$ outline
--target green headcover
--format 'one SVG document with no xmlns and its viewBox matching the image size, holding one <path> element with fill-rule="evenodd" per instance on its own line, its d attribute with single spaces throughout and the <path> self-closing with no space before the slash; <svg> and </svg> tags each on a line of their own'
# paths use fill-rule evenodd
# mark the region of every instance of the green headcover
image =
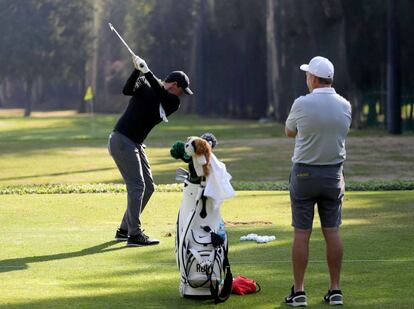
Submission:
<svg viewBox="0 0 414 309">
<path fill-rule="evenodd" d="M 181 141 L 176 141 L 172 146 L 170 150 L 170 153 L 173 158 L 177 159 L 181 159 L 186 162 L 187 162 L 191 159 L 185 152 L 185 142 Z"/>
</svg>

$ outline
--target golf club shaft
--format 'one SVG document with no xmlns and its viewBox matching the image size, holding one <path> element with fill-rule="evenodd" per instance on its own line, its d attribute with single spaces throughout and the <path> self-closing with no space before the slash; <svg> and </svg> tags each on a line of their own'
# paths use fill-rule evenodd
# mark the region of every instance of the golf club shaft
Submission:
<svg viewBox="0 0 414 309">
<path fill-rule="evenodd" d="M 113 26 L 110 22 L 109 25 L 109 26 L 112 31 L 114 31 L 119 38 L 126 47 L 132 56 L 136 56 L 135 54 L 124 40 Z"/>
</svg>

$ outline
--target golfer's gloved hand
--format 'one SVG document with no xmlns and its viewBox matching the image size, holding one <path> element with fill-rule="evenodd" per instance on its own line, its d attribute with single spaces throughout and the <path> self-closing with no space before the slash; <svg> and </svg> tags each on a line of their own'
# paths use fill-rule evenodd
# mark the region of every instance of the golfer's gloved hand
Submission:
<svg viewBox="0 0 414 309">
<path fill-rule="evenodd" d="M 145 61 L 141 58 L 135 55 L 134 57 L 133 55 L 133 63 L 135 68 L 145 74 L 146 73 L 150 71 Z"/>
</svg>

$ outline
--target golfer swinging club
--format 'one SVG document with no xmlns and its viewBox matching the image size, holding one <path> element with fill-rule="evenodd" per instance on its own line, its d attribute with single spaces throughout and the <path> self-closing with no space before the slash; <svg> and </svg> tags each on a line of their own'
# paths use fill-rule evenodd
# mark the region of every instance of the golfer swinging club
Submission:
<svg viewBox="0 0 414 309">
<path fill-rule="evenodd" d="M 141 246 L 158 244 L 159 240 L 149 238 L 141 228 L 140 216 L 154 191 L 154 184 L 150 167 L 145 151 L 145 146 L 143 142 L 153 127 L 163 121 L 168 122 L 167 117 L 176 111 L 180 105 L 179 97 L 185 93 L 189 95 L 193 94 L 189 87 L 189 79 L 183 71 L 172 71 L 163 82 L 156 78 L 143 59 L 133 54 L 132 58 L 135 69 L 128 79 L 123 89 L 123 95 L 132 96 L 127 107 L 115 126 L 109 138 L 109 151 L 115 162 L 125 182 L 127 189 L 127 207 L 119 228 L 116 232 L 115 239 L 121 241 L 127 241 L 127 246 Z"/>
</svg>

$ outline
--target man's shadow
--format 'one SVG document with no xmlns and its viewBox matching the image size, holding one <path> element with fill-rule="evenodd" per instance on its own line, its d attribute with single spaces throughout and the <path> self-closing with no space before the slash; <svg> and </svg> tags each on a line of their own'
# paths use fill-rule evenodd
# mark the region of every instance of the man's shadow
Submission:
<svg viewBox="0 0 414 309">
<path fill-rule="evenodd" d="M 29 263 L 43 262 L 47 261 L 64 259 L 83 256 L 114 251 L 120 250 L 126 248 L 125 246 L 113 248 L 108 248 L 111 246 L 120 242 L 113 240 L 98 245 L 73 252 L 62 253 L 47 255 L 18 258 L 2 260 L 0 262 L 0 273 L 12 271 L 17 270 L 23 270 L 28 268 Z"/>
</svg>

